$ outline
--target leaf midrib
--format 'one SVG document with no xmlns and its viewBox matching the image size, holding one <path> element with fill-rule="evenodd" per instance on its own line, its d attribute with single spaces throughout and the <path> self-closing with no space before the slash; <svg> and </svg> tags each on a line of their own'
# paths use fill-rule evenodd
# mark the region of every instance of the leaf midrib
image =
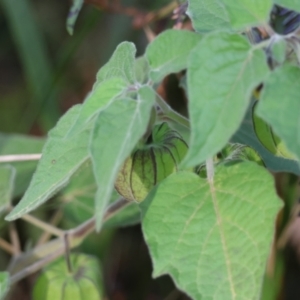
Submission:
<svg viewBox="0 0 300 300">
<path fill-rule="evenodd" d="M 225 260 L 225 263 L 227 267 L 228 281 L 229 279 L 230 288 L 232 296 L 232 300 L 236 298 L 236 294 L 234 286 L 232 273 L 231 268 L 230 260 L 228 255 L 228 251 L 226 243 L 225 235 L 222 228 L 222 219 L 220 214 L 219 213 L 219 209 L 217 201 L 216 192 L 216 191 L 213 180 L 209 182 L 209 186 L 211 193 L 212 201 L 217 221 L 216 225 L 219 227 L 219 230 L 221 241 L 222 246 Z"/>
</svg>

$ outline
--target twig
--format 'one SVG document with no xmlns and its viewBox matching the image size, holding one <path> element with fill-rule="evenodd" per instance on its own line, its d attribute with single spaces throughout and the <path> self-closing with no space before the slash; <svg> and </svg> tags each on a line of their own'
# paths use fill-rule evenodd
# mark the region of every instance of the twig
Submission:
<svg viewBox="0 0 300 300">
<path fill-rule="evenodd" d="M 165 18 L 167 16 L 173 12 L 178 6 L 178 2 L 176 0 L 172 2 L 171 2 L 157 11 L 153 13 L 148 13 L 149 17 L 145 19 L 147 19 L 148 23 L 161 19 Z"/>
<path fill-rule="evenodd" d="M 22 219 L 35 226 L 47 232 L 59 237 L 64 235 L 64 231 L 57 228 L 40 220 L 36 218 L 31 215 L 28 214 L 26 215 L 21 216 L 21 220 Z"/>
<path fill-rule="evenodd" d="M 71 273 L 73 272 L 73 269 L 72 264 L 70 258 L 70 248 L 68 236 L 67 232 L 64 236 L 65 252 L 65 259 L 67 264 L 68 272 Z"/>
<path fill-rule="evenodd" d="M 38 160 L 41 158 L 42 154 L 17 154 L 15 155 L 0 155 L 0 163 L 14 162 L 21 161 L 27 161 Z"/>
<path fill-rule="evenodd" d="M 11 284 L 13 284 L 33 273 L 40 270 L 40 269 L 60 256 L 65 253 L 65 245 L 63 237 L 60 237 L 53 240 L 34 249 L 30 252 L 19 256 L 10 267 L 11 279 Z M 91 218 L 91 219 L 82 224 L 75 228 L 70 230 L 64 231 L 65 235 L 67 235 L 69 241 L 69 245 L 70 249 L 72 249 L 81 244 L 81 243 L 89 234 L 95 230 L 95 218 Z M 119 211 L 126 207 L 130 202 L 123 198 L 111 204 L 108 208 L 103 218 L 103 222 L 109 219 Z M 37 262 L 36 260 L 39 258 Z"/>
<path fill-rule="evenodd" d="M 12 246 L 13 246 L 14 251 L 14 255 L 15 257 L 20 255 L 21 253 L 21 249 L 19 237 L 18 233 L 16 229 L 14 221 L 9 224 L 9 232 Z"/>
<path fill-rule="evenodd" d="M 8 253 L 12 255 L 16 254 L 15 253 L 15 251 L 12 245 L 5 240 L 1 238 L 0 239 L 0 248 L 1 248 Z"/>
<path fill-rule="evenodd" d="M 31 274 L 32 274 L 38 271 L 45 265 L 45 261 L 44 260 L 40 260 L 27 267 L 20 272 L 10 277 L 10 284 L 12 285 Z M 61 255 L 62 255 L 64 250 L 62 249 L 58 249 L 61 250 L 48 255 L 45 257 L 46 261 L 50 262 L 54 260 Z"/>
<path fill-rule="evenodd" d="M 55 226 L 59 223 L 62 218 L 63 215 L 61 210 L 57 210 L 59 211 L 56 211 L 52 218 L 51 217 L 50 222 L 49 220 L 50 225 Z M 50 232 L 46 231 L 44 232 L 43 232 L 38 241 L 36 245 L 37 246 L 41 245 L 45 243 L 49 240 L 52 235 Z"/>
<path fill-rule="evenodd" d="M 144 28 L 144 31 L 146 36 L 149 43 L 153 41 L 154 40 L 156 36 L 155 34 L 152 30 L 147 24 Z"/>
</svg>

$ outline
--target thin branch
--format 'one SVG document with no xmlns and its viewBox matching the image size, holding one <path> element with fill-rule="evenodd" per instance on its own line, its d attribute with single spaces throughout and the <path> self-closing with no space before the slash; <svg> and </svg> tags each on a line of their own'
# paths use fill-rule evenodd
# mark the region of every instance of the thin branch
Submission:
<svg viewBox="0 0 300 300">
<path fill-rule="evenodd" d="M 15 253 L 15 251 L 12 245 L 5 240 L 1 238 L 0 239 L 0 248 L 7 252 L 8 253 L 12 255 L 16 254 Z"/>
<path fill-rule="evenodd" d="M 55 212 L 55 213 L 52 217 L 49 222 L 50 225 L 54 227 L 54 226 L 58 225 L 58 224 L 61 220 L 63 216 L 61 209 Z M 47 231 L 43 232 L 38 241 L 36 245 L 37 246 L 41 245 L 45 243 L 51 238 L 52 234 Z"/>
<path fill-rule="evenodd" d="M 178 6 L 178 2 L 176 0 L 172 2 L 171 2 L 157 11 L 155 12 L 151 12 L 147 14 L 146 18 L 145 18 L 148 24 L 154 21 L 156 21 L 164 18 L 171 14 Z"/>
<path fill-rule="evenodd" d="M 35 226 L 47 232 L 59 237 L 64 235 L 64 231 L 57 228 L 40 220 L 36 218 L 31 215 L 28 214 L 26 215 L 21 216 L 21 220 L 22 219 Z"/>
<path fill-rule="evenodd" d="M 38 160 L 41 158 L 42 154 L 17 154 L 15 155 L 0 155 L 0 163 L 16 162 L 19 161 L 33 161 Z"/>
<path fill-rule="evenodd" d="M 144 28 L 144 31 L 146 36 L 149 43 L 153 41 L 154 40 L 156 36 L 155 34 L 150 27 L 151 26 L 146 25 Z"/>
<path fill-rule="evenodd" d="M 33 273 L 38 271 L 46 265 L 65 253 L 65 243 L 63 237 L 60 237 L 53 240 L 34 249 L 30 252 L 19 256 L 13 263 L 10 267 L 11 279 L 11 284 L 13 284 Z M 91 219 L 73 229 L 65 231 L 64 232 L 68 239 L 70 249 L 77 247 L 89 234 L 95 230 L 95 218 L 91 218 Z M 108 208 L 104 216 L 103 221 L 104 222 L 108 220 L 118 212 L 126 207 L 130 202 L 123 198 L 122 198 L 117 201 L 111 204 Z"/>
<path fill-rule="evenodd" d="M 18 233 L 16 229 L 14 221 L 9 224 L 9 231 L 11 242 L 12 245 L 14 250 L 14 255 L 12 255 L 16 257 L 19 256 L 21 253 L 21 247 Z"/>
<path fill-rule="evenodd" d="M 10 280 L 10 284 L 12 285 L 21 280 L 29 275 L 34 273 L 38 271 L 45 265 L 45 261 L 50 262 L 54 260 L 61 255 L 62 255 L 64 250 L 62 249 L 58 249 L 61 250 L 48 255 L 42 260 L 37 261 L 31 265 L 27 267 L 20 272 L 15 274 L 16 275 L 11 276 Z"/>
<path fill-rule="evenodd" d="M 68 235 L 67 232 L 64 236 L 65 250 L 65 259 L 67 264 L 68 272 L 71 273 L 73 272 L 73 268 L 70 257 L 70 247 L 69 242 Z"/>
</svg>

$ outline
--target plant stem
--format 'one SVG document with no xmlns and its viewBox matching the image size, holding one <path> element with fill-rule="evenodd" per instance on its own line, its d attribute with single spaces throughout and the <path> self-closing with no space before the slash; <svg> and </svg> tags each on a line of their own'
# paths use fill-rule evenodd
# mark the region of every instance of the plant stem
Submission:
<svg viewBox="0 0 300 300">
<path fill-rule="evenodd" d="M 12 245 L 5 240 L 1 238 L 0 239 L 0 248 L 7 252 L 8 253 L 12 255 L 16 254 L 15 253 L 15 251 Z"/>
<path fill-rule="evenodd" d="M 143 28 L 148 41 L 150 43 L 154 40 L 156 36 L 154 32 L 153 33 L 152 29 L 147 25 Z"/>
<path fill-rule="evenodd" d="M 67 232 L 64 236 L 65 250 L 65 259 L 67 264 L 68 272 L 71 273 L 73 272 L 73 269 L 70 257 L 70 251 L 68 235 Z"/>
<path fill-rule="evenodd" d="M 10 277 L 10 284 L 12 285 L 31 274 L 32 274 L 40 270 L 45 264 L 45 260 L 39 260 L 25 268 L 21 271 Z M 55 252 L 51 254 L 50 254 L 44 258 L 49 262 L 50 262 L 54 260 L 58 257 L 64 253 L 62 252 L 63 253 Z"/>
<path fill-rule="evenodd" d="M 21 216 L 21 220 L 22 219 L 35 226 L 47 232 L 59 237 L 64 235 L 64 231 L 57 228 L 40 220 L 36 218 L 31 215 L 28 214 L 26 215 Z"/>
<path fill-rule="evenodd" d="M 11 284 L 13 284 L 33 273 L 38 271 L 46 265 L 65 253 L 66 248 L 65 245 L 65 241 L 63 237 L 59 237 L 45 244 L 35 248 L 31 251 L 29 253 L 25 253 L 17 258 L 10 267 L 9 269 L 11 276 Z M 81 244 L 81 243 L 89 234 L 95 230 L 95 218 L 93 217 L 84 223 L 73 229 L 65 231 L 63 232 L 68 240 L 70 249 L 72 249 Z M 116 214 L 118 212 L 126 207 L 130 202 L 123 198 L 122 198 L 110 205 L 107 210 L 102 221 L 106 221 Z"/>
<path fill-rule="evenodd" d="M 206 160 L 206 167 L 207 175 L 207 179 L 209 183 L 213 183 L 214 173 L 214 165 L 213 158 L 210 158 Z"/>
<path fill-rule="evenodd" d="M 160 107 L 164 114 L 163 119 L 168 119 L 180 124 L 185 127 L 189 129 L 190 129 L 190 124 L 189 120 L 172 109 L 157 93 L 156 100 L 156 102 L 159 107 Z"/>
<path fill-rule="evenodd" d="M 40 154 L 18 154 L 16 155 L 1 155 L 0 158 L 0 163 L 14 162 L 21 161 L 25 161 L 38 160 L 40 159 L 42 155 Z"/>
<path fill-rule="evenodd" d="M 9 231 L 12 247 L 13 245 L 14 253 L 15 258 L 21 254 L 21 247 L 18 233 L 16 229 L 14 221 L 9 224 Z"/>
<path fill-rule="evenodd" d="M 51 219 L 50 219 L 49 223 L 51 226 L 55 226 L 59 223 L 63 216 L 62 212 L 63 211 L 59 210 L 58 211 L 57 210 Z M 43 232 L 38 241 L 36 245 L 37 246 L 41 245 L 45 243 L 51 238 L 52 234 L 46 231 L 44 232 Z"/>
</svg>

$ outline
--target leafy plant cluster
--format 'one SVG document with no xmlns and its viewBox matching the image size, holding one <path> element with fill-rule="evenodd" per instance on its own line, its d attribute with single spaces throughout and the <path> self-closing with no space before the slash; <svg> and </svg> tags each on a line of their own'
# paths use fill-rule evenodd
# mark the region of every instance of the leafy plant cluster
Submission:
<svg viewBox="0 0 300 300">
<path fill-rule="evenodd" d="M 299 30 L 278 18 L 279 14 L 300 12 L 300 3 L 289 0 L 241 1 L 225 0 L 189 0 L 187 13 L 195 31 L 169 29 L 158 35 L 148 46 L 143 56 L 137 57 L 134 43 L 123 42 L 116 49 L 107 63 L 98 71 L 93 88 L 83 103 L 72 107 L 49 133 L 37 168 L 21 200 L 5 218 L 9 222 L 25 216 L 61 191 L 67 192 L 83 182 L 89 183 L 90 195 L 80 200 L 82 208 L 69 204 L 65 207 L 71 215 L 77 208 L 80 212 L 82 224 L 72 230 L 55 232 L 53 228 L 47 229 L 59 237 L 51 241 L 53 246 L 45 256 L 49 262 L 78 245 L 95 227 L 98 232 L 113 219 L 116 225 L 133 223 L 140 219 L 144 235 L 153 263 L 153 277 L 169 274 L 178 287 L 194 299 L 265 299 L 262 294 L 266 264 L 275 235 L 275 221 L 282 204 L 275 190 L 273 178 L 268 170 L 283 171 L 299 174 L 298 161 L 300 157 L 299 129 L 299 81 L 300 75 Z M 162 178 L 159 184 L 154 184 L 145 200 L 140 203 L 130 203 L 122 197 L 116 201 L 115 184 L 117 176 L 125 161 L 142 145 L 146 144 L 155 126 L 164 122 L 181 134 L 189 148 L 181 162 L 177 161 L 173 171 Z M 167 75 L 179 72 L 188 101 L 188 118 L 176 112 L 156 90 Z M 19 166 L 3 165 L 0 169 L 1 181 L 6 188 L 2 198 L 7 205 L 14 192 L 14 181 L 18 179 Z M 18 281 L 25 274 L 16 272 L 12 277 L 3 272 L 2 286 Z M 71 13 L 67 28 L 73 28 L 76 17 Z M 82 2 L 77 1 L 72 9 L 79 12 Z M 276 24 L 282 28 L 281 34 L 275 31 Z M 147 163 L 140 159 L 139 164 Z"/>
</svg>

